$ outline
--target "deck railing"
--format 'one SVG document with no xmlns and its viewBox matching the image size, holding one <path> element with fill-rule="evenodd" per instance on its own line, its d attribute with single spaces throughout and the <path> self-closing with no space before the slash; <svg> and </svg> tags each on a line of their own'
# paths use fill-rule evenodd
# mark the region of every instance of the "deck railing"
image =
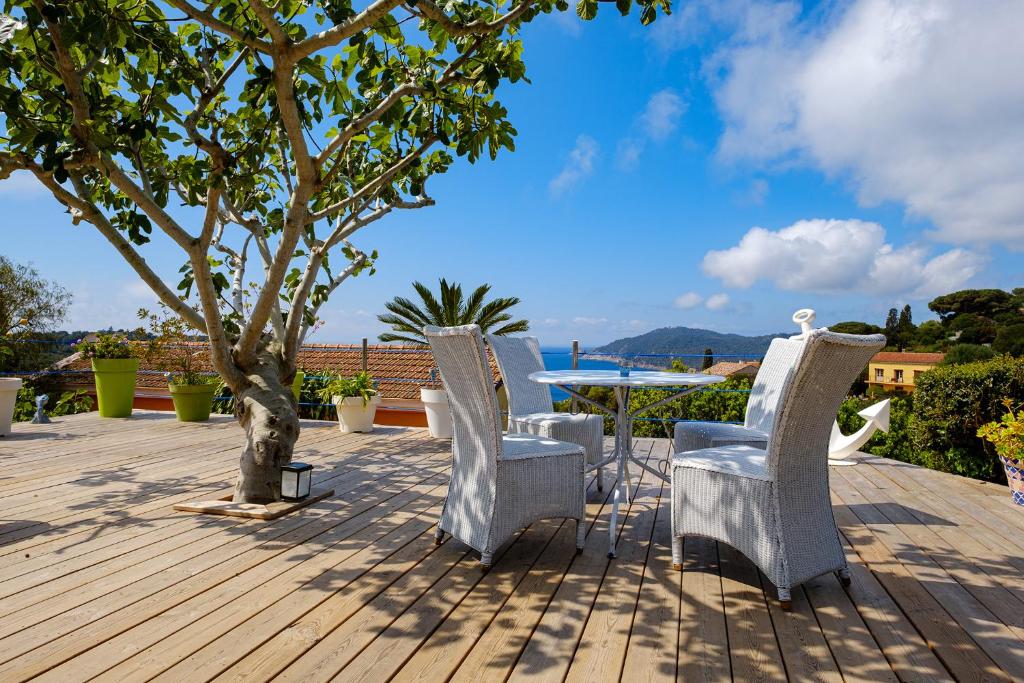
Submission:
<svg viewBox="0 0 1024 683">
<path fill-rule="evenodd" d="M 566 351 L 547 349 L 541 351 L 547 366 L 569 369 L 585 367 L 615 366 L 619 361 L 628 360 L 631 364 L 649 369 L 671 367 L 672 360 L 697 360 L 691 367 L 696 367 L 705 357 L 704 353 L 682 354 L 611 354 L 582 349 L 578 340 L 573 340 L 571 347 Z M 392 353 L 430 355 L 430 349 L 402 347 L 385 348 L 377 347 L 370 349 L 367 337 L 357 345 L 337 345 L 338 349 L 359 350 L 361 370 L 369 370 L 369 354 Z M 17 377 L 32 380 L 87 375 L 93 372 L 88 369 L 43 369 L 36 371 L 14 372 L 0 372 L 0 376 Z M 437 383 L 432 378 L 393 377 L 374 377 L 378 383 L 427 385 Z M 17 340 L 17 344 L 33 344 L 70 347 L 76 342 L 39 339 Z M 764 355 L 754 354 L 713 354 L 714 359 L 746 360 L 750 361 L 761 360 Z M 748 394 L 750 389 L 707 387 L 698 391 L 712 393 Z M 635 421 L 664 422 L 688 422 L 693 420 L 681 417 L 636 417 Z M 314 409 L 334 410 L 334 404 L 315 401 L 300 401 L 299 406 Z M 552 388 L 554 400 L 571 399 L 570 409 L 574 412 L 578 409 L 576 399 L 556 388 Z M 153 376 L 169 374 L 159 370 L 138 370 L 139 375 Z M 306 380 L 325 380 L 329 375 L 306 374 Z M 214 397 L 214 401 L 225 402 L 233 400 L 233 396 L 226 394 Z M 330 348 L 335 345 L 303 346 L 307 350 Z M 192 348 L 182 345 L 165 345 L 164 348 Z M 204 372 L 208 376 L 216 376 L 216 372 Z M 404 408 L 411 411 L 417 408 Z"/>
</svg>

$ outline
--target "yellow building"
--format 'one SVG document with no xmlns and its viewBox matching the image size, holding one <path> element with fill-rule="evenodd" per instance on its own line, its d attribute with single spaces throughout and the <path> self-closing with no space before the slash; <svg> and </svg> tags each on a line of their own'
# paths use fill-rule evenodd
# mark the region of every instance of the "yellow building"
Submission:
<svg viewBox="0 0 1024 683">
<path fill-rule="evenodd" d="M 878 387 L 886 391 L 899 391 L 912 392 L 918 376 L 941 362 L 946 354 L 940 353 L 880 352 L 873 357 L 868 366 L 868 376 L 867 380 L 869 387 Z"/>
</svg>

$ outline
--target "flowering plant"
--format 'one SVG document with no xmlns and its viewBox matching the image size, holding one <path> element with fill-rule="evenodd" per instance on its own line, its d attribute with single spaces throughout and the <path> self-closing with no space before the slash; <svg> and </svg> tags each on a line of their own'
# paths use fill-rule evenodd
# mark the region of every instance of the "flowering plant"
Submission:
<svg viewBox="0 0 1024 683">
<path fill-rule="evenodd" d="M 97 341 L 79 341 L 74 348 L 84 357 L 90 359 L 126 359 L 136 357 L 137 353 L 129 343 L 128 337 L 121 334 L 112 333 L 110 334 L 99 334 Z"/>
</svg>

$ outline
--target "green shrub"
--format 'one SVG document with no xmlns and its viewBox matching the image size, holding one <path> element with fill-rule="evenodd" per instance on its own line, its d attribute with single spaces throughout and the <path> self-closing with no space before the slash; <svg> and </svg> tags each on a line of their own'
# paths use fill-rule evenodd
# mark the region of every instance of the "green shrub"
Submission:
<svg viewBox="0 0 1024 683">
<path fill-rule="evenodd" d="M 634 437 L 649 437 L 672 438 L 675 419 L 710 421 L 743 422 L 751 382 L 749 378 L 734 377 L 707 390 L 699 391 L 679 398 L 641 414 L 634 424 Z M 659 389 L 634 389 L 631 394 L 630 409 L 635 410 L 654 403 L 671 395 L 672 391 Z M 610 390 L 602 387 L 596 387 L 581 392 L 593 400 L 614 409 L 615 405 L 614 396 Z M 608 436 L 614 433 L 614 423 L 610 417 L 605 418 L 605 432 Z M 556 410 L 569 411 L 569 399 L 556 403 Z M 591 407 L 581 403 L 578 408 L 582 412 L 596 412 Z"/>
<path fill-rule="evenodd" d="M 83 391 L 66 391 L 57 396 L 51 393 L 45 409 L 48 416 L 55 417 L 76 414 L 93 410 L 93 399 Z M 18 391 L 13 418 L 13 422 L 24 422 L 31 421 L 36 411 L 37 388 L 27 381 Z"/>
<path fill-rule="evenodd" d="M 977 434 L 980 427 L 1001 417 L 1005 411 L 1003 400 L 1010 399 L 1016 403 L 1024 401 L 1024 359 L 999 356 L 991 360 L 960 365 L 938 366 L 917 379 L 911 430 L 918 463 L 940 470 L 992 481 L 1002 481 L 1004 476 L 990 447 Z"/>
<path fill-rule="evenodd" d="M 845 434 L 851 434 L 861 428 L 865 421 L 856 413 L 884 398 L 890 398 L 890 427 L 888 432 L 876 432 L 868 442 L 861 448 L 863 452 L 916 464 L 924 464 L 916 454 L 912 441 L 913 394 L 875 395 L 868 399 L 853 397 L 845 399 L 836 418 L 841 430 Z"/>
<path fill-rule="evenodd" d="M 992 359 L 996 354 L 990 347 L 977 344 L 957 344 L 948 349 L 941 365 L 958 365 L 988 360 Z"/>
</svg>

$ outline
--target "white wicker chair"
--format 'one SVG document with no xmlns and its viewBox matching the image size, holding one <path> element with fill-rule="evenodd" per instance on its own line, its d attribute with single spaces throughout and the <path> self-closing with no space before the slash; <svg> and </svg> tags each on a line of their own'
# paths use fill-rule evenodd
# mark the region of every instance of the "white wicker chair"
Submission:
<svg viewBox="0 0 1024 683">
<path fill-rule="evenodd" d="M 450 483 L 435 537 L 438 543 L 446 532 L 481 553 L 481 566 L 485 570 L 490 568 L 496 550 L 518 530 L 540 519 L 565 517 L 576 520 L 576 548 L 581 551 L 584 542 L 585 480 L 584 449 L 580 446 L 542 437 L 523 434 L 503 436 L 498 403 L 480 329 L 475 325 L 448 328 L 426 327 L 424 333 L 429 342 L 449 400 L 453 424 L 452 456 L 453 462 Z"/>
<path fill-rule="evenodd" d="M 516 337 L 488 335 L 487 340 L 497 362 L 508 395 L 509 409 L 508 432 L 537 435 L 584 446 L 587 464 L 594 465 L 603 460 L 603 416 L 595 414 L 555 412 L 549 387 L 529 380 L 529 374 L 545 370 L 538 340 L 534 337 Z M 599 491 L 603 490 L 603 470 L 597 469 L 597 486 Z"/>
<path fill-rule="evenodd" d="M 772 341 L 752 386 L 743 425 L 714 422 L 683 422 L 675 424 L 673 451 L 677 453 L 730 445 L 746 445 L 761 449 L 766 448 L 782 386 L 789 376 L 798 358 L 804 343 L 804 339 L 791 339 L 777 338 Z"/>
<path fill-rule="evenodd" d="M 844 584 L 849 582 L 848 568 L 830 504 L 827 461 L 830 430 L 840 404 L 854 380 L 872 356 L 886 344 L 883 335 L 859 336 L 816 330 L 808 335 L 796 364 L 781 386 L 778 404 L 766 450 L 743 445 L 728 445 L 677 454 L 671 462 L 673 568 L 681 569 L 683 536 L 701 536 L 728 543 L 752 560 L 777 588 L 781 604 L 788 610 L 792 587 L 819 575 L 835 570 Z"/>
</svg>

